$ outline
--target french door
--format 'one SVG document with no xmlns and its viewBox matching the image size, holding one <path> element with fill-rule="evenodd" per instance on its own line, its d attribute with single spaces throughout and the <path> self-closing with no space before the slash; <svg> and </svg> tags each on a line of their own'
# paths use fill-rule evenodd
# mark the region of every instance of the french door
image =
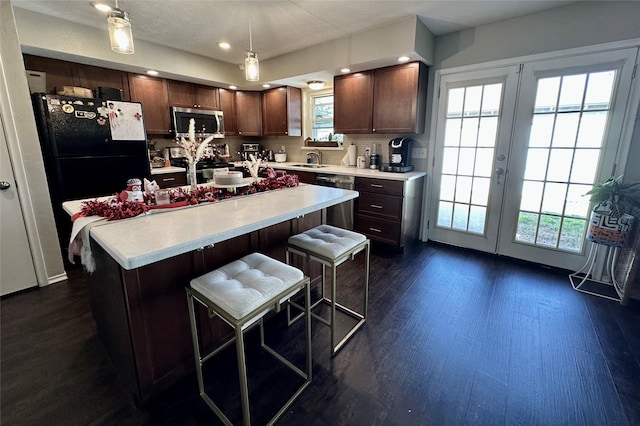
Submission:
<svg viewBox="0 0 640 426">
<path fill-rule="evenodd" d="M 487 70 L 443 75 L 441 79 L 434 155 L 433 182 L 429 223 L 429 239 L 574 270 L 585 263 L 585 235 L 589 209 L 589 198 L 583 196 L 596 180 L 608 177 L 613 173 L 636 59 L 636 48 L 535 62 Z"/>
</svg>

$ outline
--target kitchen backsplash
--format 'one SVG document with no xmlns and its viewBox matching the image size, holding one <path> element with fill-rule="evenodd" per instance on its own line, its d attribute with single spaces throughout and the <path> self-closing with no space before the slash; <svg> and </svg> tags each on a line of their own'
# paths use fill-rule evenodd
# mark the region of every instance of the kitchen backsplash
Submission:
<svg viewBox="0 0 640 426">
<path fill-rule="evenodd" d="M 260 143 L 264 149 L 270 149 L 276 152 L 284 145 L 287 153 L 287 161 L 294 162 L 305 162 L 308 149 L 301 149 L 304 145 L 304 137 L 287 137 L 289 136 L 263 138 L 230 136 L 223 139 L 218 139 L 213 142 L 220 144 L 225 143 L 229 145 L 229 150 L 232 156 L 231 161 L 240 161 L 239 153 L 242 143 Z M 393 138 L 407 135 L 386 135 L 371 134 L 367 135 L 344 135 L 344 150 L 321 150 L 323 163 L 326 164 L 339 165 L 346 152 L 346 146 L 353 144 L 357 145 L 357 155 L 364 155 L 366 147 L 371 147 L 373 143 L 379 144 L 383 163 L 388 163 L 388 143 Z M 415 142 L 412 147 L 413 152 L 418 148 L 428 149 L 427 135 L 422 134 L 418 135 L 409 135 Z M 167 147 L 177 146 L 172 139 L 154 138 L 148 142 L 154 144 L 156 149 L 161 151 Z M 412 152 L 411 162 L 415 170 L 428 171 L 427 158 L 415 158 Z"/>
</svg>

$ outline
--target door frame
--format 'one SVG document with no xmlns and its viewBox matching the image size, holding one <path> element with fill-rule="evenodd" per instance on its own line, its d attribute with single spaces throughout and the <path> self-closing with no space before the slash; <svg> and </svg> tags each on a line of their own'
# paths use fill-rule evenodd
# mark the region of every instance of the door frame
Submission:
<svg viewBox="0 0 640 426">
<path fill-rule="evenodd" d="M 436 70 L 434 71 L 433 96 L 431 106 L 431 126 L 429 136 L 429 157 L 431 161 L 425 184 L 421 234 L 421 240 L 426 241 L 430 240 L 429 229 L 432 206 L 429 204 L 435 189 L 433 183 L 433 175 L 436 147 L 436 135 L 439 130 L 438 125 L 438 116 L 440 99 L 438 95 L 442 78 L 452 74 L 474 72 L 536 62 L 597 53 L 602 53 L 630 48 L 640 49 L 640 39 L 628 40 L 569 49 L 548 52 L 456 67 Z M 616 173 L 621 174 L 628 165 L 628 156 L 631 146 L 635 124 L 636 116 L 640 107 L 640 79 L 639 54 L 635 59 L 634 77 L 631 81 L 629 95 L 623 115 L 618 148 L 615 155 Z"/>
</svg>

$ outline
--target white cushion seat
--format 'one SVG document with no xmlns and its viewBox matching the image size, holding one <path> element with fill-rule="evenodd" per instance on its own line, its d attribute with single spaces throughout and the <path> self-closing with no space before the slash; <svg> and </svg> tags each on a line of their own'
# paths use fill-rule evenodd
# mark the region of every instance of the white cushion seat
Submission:
<svg viewBox="0 0 640 426">
<path fill-rule="evenodd" d="M 321 225 L 299 234 L 289 237 L 288 242 L 289 244 L 330 259 L 335 259 L 348 252 L 358 245 L 365 241 L 366 237 L 362 234 L 329 225 Z"/>
<path fill-rule="evenodd" d="M 236 319 L 241 319 L 263 304 L 284 291 L 298 283 L 303 279 L 303 273 L 298 269 L 259 253 L 253 253 L 196 278 L 191 281 L 191 287 L 200 293 Z M 292 293 L 298 292 L 299 287 L 292 288 Z M 283 300 L 291 296 L 288 294 Z"/>
</svg>

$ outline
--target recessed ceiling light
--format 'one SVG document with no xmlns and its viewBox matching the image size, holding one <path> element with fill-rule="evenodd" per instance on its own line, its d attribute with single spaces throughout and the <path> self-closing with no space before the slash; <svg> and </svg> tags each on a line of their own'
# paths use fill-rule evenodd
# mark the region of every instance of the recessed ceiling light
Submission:
<svg viewBox="0 0 640 426">
<path fill-rule="evenodd" d="M 401 62 L 406 62 L 410 60 L 411 59 L 407 56 L 402 56 L 398 58 L 398 61 Z"/>
<path fill-rule="evenodd" d="M 221 41 L 222 42 L 218 42 L 218 46 L 222 49 L 226 50 L 230 49 L 231 45 L 227 42 Z"/>
<path fill-rule="evenodd" d="M 350 69 L 345 67 L 346 68 L 342 68 L 341 71 L 343 73 L 349 73 L 351 70 Z"/>
<path fill-rule="evenodd" d="M 236 88 L 238 87 L 234 85 L 230 85 L 229 88 L 229 89 L 234 90 L 238 89 Z"/>
<path fill-rule="evenodd" d="M 145 72 L 149 75 L 156 76 L 159 74 L 158 71 L 153 70 L 149 70 Z"/>
<path fill-rule="evenodd" d="M 94 1 L 90 3 L 92 7 L 93 7 L 102 12 L 110 12 L 114 9 L 111 6 L 103 2 L 98 1 Z"/>
<path fill-rule="evenodd" d="M 263 84 L 262 87 L 265 88 L 269 88 L 272 86 L 269 84 Z"/>
</svg>

